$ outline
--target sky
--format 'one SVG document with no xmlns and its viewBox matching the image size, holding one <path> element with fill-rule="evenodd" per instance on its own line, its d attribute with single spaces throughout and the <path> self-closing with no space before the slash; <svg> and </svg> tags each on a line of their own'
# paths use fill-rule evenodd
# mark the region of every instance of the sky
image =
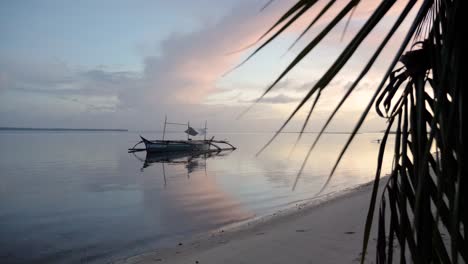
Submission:
<svg viewBox="0 0 468 264">
<path fill-rule="evenodd" d="M 206 119 L 210 130 L 228 132 L 264 132 L 277 130 L 305 94 L 332 63 L 375 8 L 379 1 L 362 1 L 355 10 L 346 31 L 344 22 L 336 26 L 328 37 L 289 74 L 259 103 L 253 106 L 242 118 L 238 118 L 263 92 L 307 43 L 324 28 L 346 1 L 340 0 L 294 48 L 287 50 L 303 29 L 324 4 L 323 0 L 282 35 L 241 67 L 229 72 L 248 56 L 259 44 L 251 45 L 295 2 L 291 0 L 274 1 L 265 9 L 260 11 L 268 0 L 176 0 L 172 1 L 154 0 L 89 0 L 77 1 L 57 0 L 27 1 L 0 1 L 0 127 L 123 128 L 134 130 L 161 130 L 165 114 L 170 121 L 202 125 Z M 317 131 L 383 38 L 401 9 L 403 4 L 399 1 L 387 18 L 380 23 L 325 91 L 308 127 L 308 131 Z M 386 71 L 386 62 L 393 59 L 392 54 L 398 47 L 413 13 L 397 33 L 381 57 L 330 126 L 330 131 L 350 131 Z M 363 131 L 380 131 L 386 122 L 372 112 L 363 127 Z M 307 114 L 309 103 L 288 126 L 287 131 L 297 131 Z"/>
</svg>

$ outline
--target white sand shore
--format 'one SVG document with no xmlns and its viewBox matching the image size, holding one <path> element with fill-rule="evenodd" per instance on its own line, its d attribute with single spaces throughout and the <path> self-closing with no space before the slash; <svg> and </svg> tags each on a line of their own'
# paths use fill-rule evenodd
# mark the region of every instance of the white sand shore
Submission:
<svg viewBox="0 0 468 264">
<path fill-rule="evenodd" d="M 367 213 L 372 186 L 371 184 L 366 184 L 351 191 L 345 192 L 330 200 L 318 205 L 314 204 L 297 206 L 285 213 L 262 219 L 227 230 L 222 230 L 188 242 L 181 241 L 181 243 L 173 248 L 157 250 L 118 261 L 118 263 L 198 263 L 202 264 L 209 263 L 332 263 L 359 263 L 365 219 Z M 374 263 L 375 241 L 373 231 L 368 249 L 367 263 Z"/>
</svg>

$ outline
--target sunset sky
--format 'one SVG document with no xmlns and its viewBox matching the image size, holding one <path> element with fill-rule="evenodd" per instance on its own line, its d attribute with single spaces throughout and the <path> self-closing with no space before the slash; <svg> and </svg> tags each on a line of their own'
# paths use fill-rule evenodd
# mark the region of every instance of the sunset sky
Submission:
<svg viewBox="0 0 468 264">
<path fill-rule="evenodd" d="M 337 12 L 346 1 L 339 1 L 306 37 L 291 50 L 287 49 L 323 5 L 323 0 L 281 37 L 240 68 L 223 76 L 230 69 L 238 64 L 252 52 L 253 48 L 243 49 L 265 32 L 294 1 L 285 0 L 275 1 L 260 13 L 267 0 L 202 0 L 194 1 L 186 0 L 164 1 L 144 0 L 58 1 L 0 1 L 0 126 L 30 127 L 125 128 L 136 130 L 160 130 L 166 113 L 170 120 L 200 124 L 207 120 L 213 131 L 273 131 L 278 128 L 301 98 L 334 60 L 375 7 L 378 1 L 364 1 L 360 3 L 342 40 L 345 22 L 340 23 L 327 38 L 260 103 L 256 105 L 241 120 L 235 118 L 252 103 L 289 63 L 305 44 L 313 38 Z M 321 101 L 308 129 L 316 130 L 375 50 L 395 19 L 391 14 L 378 26 L 332 83 Z M 385 63 L 392 59 L 392 51 L 398 48 L 399 42 L 414 13 L 398 33 L 378 62 L 337 117 L 330 130 L 346 131 L 350 129 L 386 70 Z M 363 131 L 381 130 L 383 122 L 372 113 Z M 309 103 L 287 129 L 296 131 L 308 110 Z M 401 9 L 402 3 L 394 7 L 394 11 Z"/>
</svg>

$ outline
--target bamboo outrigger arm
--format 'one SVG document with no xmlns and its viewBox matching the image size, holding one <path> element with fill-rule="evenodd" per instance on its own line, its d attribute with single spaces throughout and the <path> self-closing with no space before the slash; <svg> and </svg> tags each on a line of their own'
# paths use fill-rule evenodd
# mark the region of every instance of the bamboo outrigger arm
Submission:
<svg viewBox="0 0 468 264">
<path fill-rule="evenodd" d="M 235 151 L 236 147 L 229 143 L 230 142 L 224 141 L 219 141 L 211 140 L 211 142 L 225 144 L 230 146 L 233 151 L 234 149 Z"/>
<path fill-rule="evenodd" d="M 219 151 L 223 150 L 222 149 L 222 148 L 215 144 L 210 141 L 209 140 L 209 144 L 214 147 Z"/>
</svg>

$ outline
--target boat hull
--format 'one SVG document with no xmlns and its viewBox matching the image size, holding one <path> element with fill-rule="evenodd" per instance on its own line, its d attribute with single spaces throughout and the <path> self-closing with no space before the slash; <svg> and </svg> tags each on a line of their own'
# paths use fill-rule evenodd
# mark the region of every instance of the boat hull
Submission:
<svg viewBox="0 0 468 264">
<path fill-rule="evenodd" d="M 144 139 L 143 141 L 145 145 L 147 152 L 157 153 L 174 152 L 178 152 L 201 151 L 206 151 L 210 149 L 210 144 L 205 141 L 162 141 L 164 140 L 156 141 L 151 141 Z"/>
<path fill-rule="evenodd" d="M 128 149 L 129 152 L 146 151 L 152 153 L 160 153 L 183 152 L 204 152 L 230 150 L 235 150 L 236 148 L 231 144 L 227 141 L 214 140 L 212 137 L 210 140 L 148 140 L 140 136 L 142 140 L 132 147 Z M 140 144 L 144 143 L 145 148 L 135 148 Z"/>
</svg>

